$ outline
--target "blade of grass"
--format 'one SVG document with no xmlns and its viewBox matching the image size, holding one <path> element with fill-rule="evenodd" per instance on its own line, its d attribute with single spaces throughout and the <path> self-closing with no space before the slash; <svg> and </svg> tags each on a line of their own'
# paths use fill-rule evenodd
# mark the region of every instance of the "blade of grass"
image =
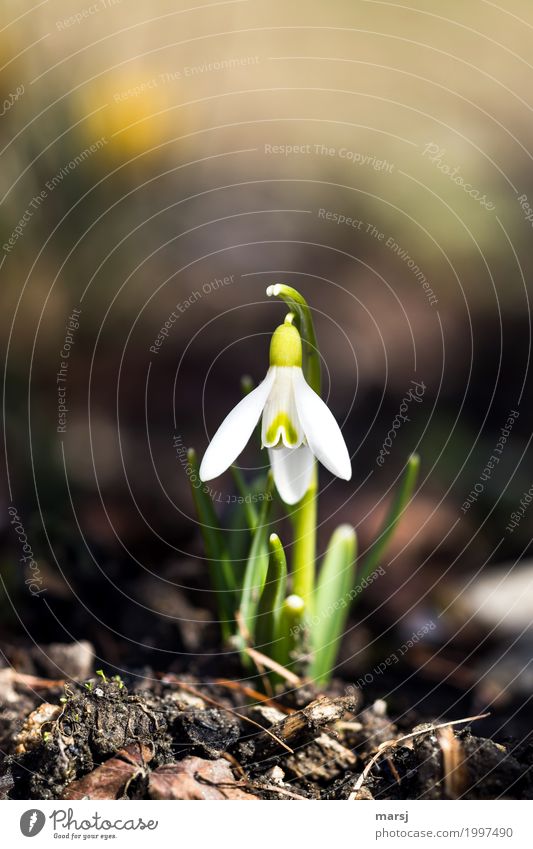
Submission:
<svg viewBox="0 0 533 849">
<path fill-rule="evenodd" d="M 354 586 L 357 542 L 354 529 L 348 525 L 341 525 L 334 532 L 329 543 L 320 572 L 314 597 L 313 622 L 310 632 L 310 639 L 312 650 L 312 657 L 308 674 L 319 684 L 327 683 L 331 675 L 345 627 L 350 605 L 350 592 Z"/>
<path fill-rule="evenodd" d="M 419 455 L 413 454 L 408 459 L 403 477 L 397 489 L 378 536 L 369 549 L 360 571 L 359 577 L 361 582 L 378 567 L 414 490 L 418 476 L 420 461 Z"/>
</svg>

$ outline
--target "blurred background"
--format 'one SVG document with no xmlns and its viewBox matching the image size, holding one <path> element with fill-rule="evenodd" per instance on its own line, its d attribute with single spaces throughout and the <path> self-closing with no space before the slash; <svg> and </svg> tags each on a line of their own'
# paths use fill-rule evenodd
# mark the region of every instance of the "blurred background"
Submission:
<svg viewBox="0 0 533 849">
<path fill-rule="evenodd" d="M 0 37 L 1 87 L 0 251 L 4 437 L 0 522 L 0 635 L 3 664 L 57 676 L 42 645 L 90 640 L 98 667 L 190 671 L 220 653 L 213 606 L 186 471 L 175 446 L 194 446 L 201 454 L 219 422 L 239 398 L 242 374 L 260 381 L 266 368 L 269 336 L 285 312 L 264 295 L 270 283 L 286 282 L 299 289 L 313 306 L 329 404 L 341 423 L 353 458 L 354 480 L 334 482 L 321 470 L 320 550 L 340 520 L 356 525 L 363 550 L 372 539 L 409 452 L 420 452 L 423 473 L 379 580 L 357 600 L 337 674 L 354 682 L 393 653 L 420 627 L 434 622 L 429 634 L 368 686 L 368 696 L 386 698 L 397 711 L 459 716 L 490 707 L 492 733 L 520 733 L 528 723 L 532 679 L 533 568 L 530 555 L 533 485 L 531 456 L 530 291 L 533 222 L 531 4 L 526 0 L 432 3 L 347 0 L 263 4 L 254 0 L 201 3 L 46 0 L 26 6 L 6 0 Z M 230 476 L 212 482 L 216 507 L 227 521 Z M 264 461 L 251 445 L 240 459 L 245 476 Z M 389 435 L 403 403 L 409 419 Z"/>
</svg>

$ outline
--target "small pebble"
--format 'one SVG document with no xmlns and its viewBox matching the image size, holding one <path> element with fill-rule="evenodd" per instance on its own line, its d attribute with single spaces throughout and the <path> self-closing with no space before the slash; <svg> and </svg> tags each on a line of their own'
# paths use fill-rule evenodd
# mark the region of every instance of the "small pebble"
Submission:
<svg viewBox="0 0 533 849">
<path fill-rule="evenodd" d="M 386 716 L 387 712 L 387 704 L 385 700 L 381 699 L 376 699 L 373 704 L 373 710 L 375 715 L 382 717 Z"/>
<path fill-rule="evenodd" d="M 273 784 L 280 785 L 284 783 L 285 774 L 283 770 L 277 765 L 266 771 L 265 775 Z"/>
</svg>

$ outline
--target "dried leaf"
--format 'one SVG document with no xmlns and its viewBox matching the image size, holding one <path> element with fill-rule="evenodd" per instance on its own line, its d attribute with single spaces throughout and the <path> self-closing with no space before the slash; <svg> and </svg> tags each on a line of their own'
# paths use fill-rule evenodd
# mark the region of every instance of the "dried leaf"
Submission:
<svg viewBox="0 0 533 849">
<path fill-rule="evenodd" d="M 137 743 L 132 744 L 121 750 L 113 757 L 80 779 L 72 782 L 65 789 L 61 798 L 67 800 L 92 799 L 96 800 L 107 799 L 116 799 L 124 797 L 129 786 L 135 778 L 145 775 L 147 771 L 146 766 L 153 757 L 153 752 L 148 746 Z"/>
<path fill-rule="evenodd" d="M 148 793 L 151 799 L 166 800 L 255 800 L 259 797 L 240 788 L 234 777 L 229 764 L 225 759 L 207 760 L 196 757 L 188 757 L 180 761 L 160 767 L 150 774 Z"/>
</svg>

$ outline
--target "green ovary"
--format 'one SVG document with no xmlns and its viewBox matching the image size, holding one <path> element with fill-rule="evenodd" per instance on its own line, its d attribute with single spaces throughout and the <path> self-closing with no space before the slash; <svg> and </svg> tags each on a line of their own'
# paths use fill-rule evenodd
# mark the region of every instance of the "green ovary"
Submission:
<svg viewBox="0 0 533 849">
<path fill-rule="evenodd" d="M 300 335 L 296 327 L 288 323 L 286 323 L 277 327 L 272 337 L 270 348 L 270 365 L 281 367 L 301 367 L 302 363 L 302 344 Z"/>
<path fill-rule="evenodd" d="M 297 430 L 290 419 L 287 413 L 279 412 L 270 424 L 266 433 L 266 441 L 269 445 L 273 443 L 277 435 L 280 430 L 284 431 L 286 442 L 290 445 L 296 446 L 298 443 L 298 434 Z"/>
</svg>

